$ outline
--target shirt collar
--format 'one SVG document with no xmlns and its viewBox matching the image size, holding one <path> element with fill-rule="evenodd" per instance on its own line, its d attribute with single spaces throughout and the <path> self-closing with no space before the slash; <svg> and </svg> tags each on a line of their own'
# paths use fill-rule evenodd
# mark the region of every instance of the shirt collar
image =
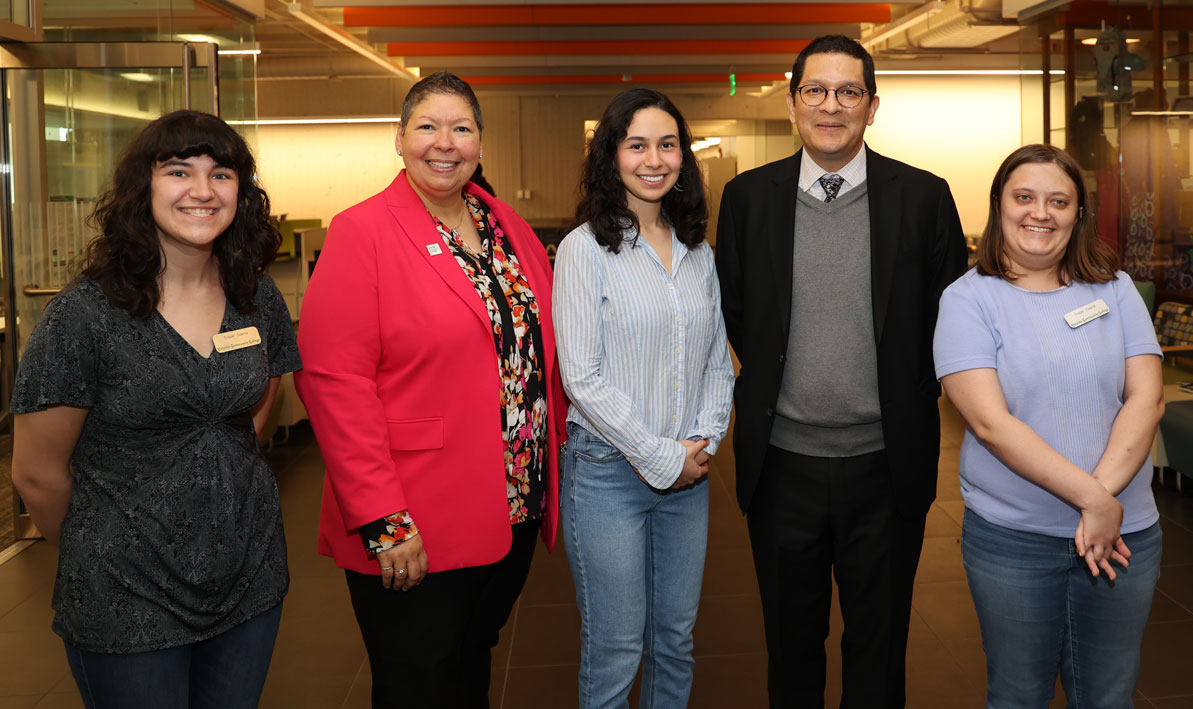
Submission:
<svg viewBox="0 0 1193 709">
<path fill-rule="evenodd" d="M 866 150 L 865 145 L 845 166 L 835 172 L 844 179 L 843 190 L 858 186 L 866 180 Z M 816 163 L 810 156 L 806 149 L 801 154 L 801 164 L 799 176 L 799 190 L 808 192 L 811 188 L 819 186 L 818 179 L 829 172 Z"/>
</svg>

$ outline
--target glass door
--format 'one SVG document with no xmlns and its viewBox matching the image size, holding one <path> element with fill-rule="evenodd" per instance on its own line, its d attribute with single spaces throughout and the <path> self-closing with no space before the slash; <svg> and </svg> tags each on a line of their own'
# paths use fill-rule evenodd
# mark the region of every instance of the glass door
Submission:
<svg viewBox="0 0 1193 709">
<path fill-rule="evenodd" d="M 124 43 L 33 43 L 0 45 L 0 227 L 0 432 L 0 537 L 0 551 L 19 540 L 40 536 L 11 487 L 11 418 L 9 407 L 12 386 L 22 350 L 47 301 L 76 276 L 85 245 L 94 234 L 87 221 L 124 147 L 148 122 L 169 111 L 186 107 L 218 114 L 216 44 L 181 42 L 132 42 Z"/>
</svg>

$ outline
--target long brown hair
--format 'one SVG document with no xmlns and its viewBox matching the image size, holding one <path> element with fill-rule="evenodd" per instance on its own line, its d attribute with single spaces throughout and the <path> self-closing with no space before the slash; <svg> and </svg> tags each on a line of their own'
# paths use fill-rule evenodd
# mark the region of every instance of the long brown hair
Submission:
<svg viewBox="0 0 1193 709">
<path fill-rule="evenodd" d="M 996 173 L 991 187 L 988 220 L 977 250 L 977 270 L 980 274 L 996 276 L 1013 282 L 1019 276 L 1011 270 L 1004 253 L 1004 239 L 1001 222 L 1001 204 L 1002 194 L 1011 173 L 1021 165 L 1035 163 L 1051 163 L 1060 168 L 1074 183 L 1077 195 L 1078 216 L 1073 226 L 1071 236 L 1058 266 L 1057 277 L 1063 285 L 1071 282 L 1102 283 L 1112 280 L 1119 267 L 1119 257 L 1098 237 L 1096 221 L 1089 205 L 1080 167 L 1070 155 L 1056 147 L 1040 144 L 1030 144 L 1017 149 L 1006 158 Z"/>
</svg>

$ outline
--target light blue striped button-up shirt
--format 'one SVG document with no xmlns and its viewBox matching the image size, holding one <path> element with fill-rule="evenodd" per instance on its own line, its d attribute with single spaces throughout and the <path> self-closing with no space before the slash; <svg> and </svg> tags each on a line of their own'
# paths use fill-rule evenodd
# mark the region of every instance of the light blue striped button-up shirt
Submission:
<svg viewBox="0 0 1193 709">
<path fill-rule="evenodd" d="M 553 310 L 563 384 L 572 402 L 567 419 L 584 427 L 620 450 L 648 483 L 659 490 L 671 487 L 682 470 L 686 449 L 677 441 L 696 438 L 709 440 L 708 453 L 714 453 L 728 429 L 734 382 L 712 249 L 706 242 L 691 250 L 672 235 L 672 266 L 669 274 L 654 250 L 642 238 L 632 243 L 629 236 L 617 255 L 599 245 L 586 224 L 571 232 L 560 245 L 555 262 Z"/>
</svg>

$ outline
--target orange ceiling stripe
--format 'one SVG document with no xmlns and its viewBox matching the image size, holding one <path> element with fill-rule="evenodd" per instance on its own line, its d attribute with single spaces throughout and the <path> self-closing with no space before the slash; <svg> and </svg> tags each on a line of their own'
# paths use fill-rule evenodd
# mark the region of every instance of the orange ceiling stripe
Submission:
<svg viewBox="0 0 1193 709">
<path fill-rule="evenodd" d="M 616 55 L 717 54 L 795 54 L 809 44 L 809 40 L 662 40 L 654 41 L 632 40 L 594 40 L 590 41 L 512 41 L 458 42 L 406 42 L 388 43 L 388 56 L 467 56 Z"/>
<path fill-rule="evenodd" d="M 675 83 L 728 83 L 728 72 L 718 74 L 630 74 L 628 81 L 625 75 L 617 74 L 589 75 L 545 75 L 523 76 L 472 76 L 460 77 L 473 86 L 487 85 L 563 84 L 594 84 L 617 83 L 650 84 Z M 771 82 L 786 79 L 782 73 L 736 74 L 737 83 L 750 82 Z"/>
<path fill-rule="evenodd" d="M 885 23 L 891 20 L 890 4 L 810 3 L 806 4 L 699 4 L 559 5 L 354 7 L 343 8 L 343 24 L 349 27 L 528 26 L 635 24 L 639 25 L 674 24 L 740 24 Z"/>
</svg>

